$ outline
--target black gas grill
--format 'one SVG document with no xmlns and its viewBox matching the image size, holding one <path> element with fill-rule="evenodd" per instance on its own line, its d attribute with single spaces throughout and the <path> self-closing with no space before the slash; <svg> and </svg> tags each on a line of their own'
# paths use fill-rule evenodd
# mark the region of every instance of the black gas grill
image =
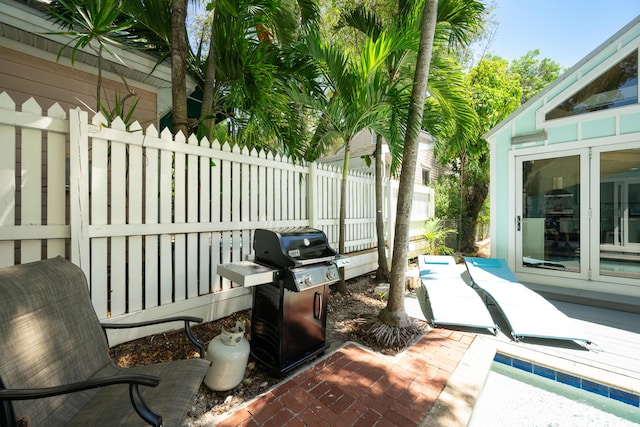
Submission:
<svg viewBox="0 0 640 427">
<path fill-rule="evenodd" d="M 314 287 L 336 282 L 339 278 L 338 270 L 333 262 L 336 258 L 337 254 L 328 244 L 326 236 L 321 230 L 310 228 L 290 228 L 276 230 L 256 229 L 254 236 L 253 247 L 255 255 L 255 262 L 270 267 L 281 269 L 285 287 L 290 290 L 299 292 Z"/>
<path fill-rule="evenodd" d="M 339 256 L 329 245 L 326 235 L 320 230 L 309 228 L 286 228 L 282 229 L 256 229 L 253 240 L 254 260 L 218 265 L 218 274 L 244 286 L 254 286 L 251 334 L 251 354 L 260 362 L 276 374 L 284 374 L 325 351 L 328 346 L 326 342 L 326 322 L 328 291 L 329 285 L 339 280 L 338 262 L 342 267 L 348 263 L 348 258 Z"/>
<path fill-rule="evenodd" d="M 309 228 L 289 228 L 273 230 L 259 229 L 255 231 L 253 245 L 256 263 L 277 270 L 272 282 L 255 287 L 253 298 L 251 338 L 251 353 L 258 361 L 277 374 L 284 374 L 325 351 L 328 347 L 326 340 L 326 321 L 328 290 L 329 285 L 339 280 L 338 268 L 334 263 L 337 256 L 335 251 L 329 247 L 326 235 L 320 230 Z"/>
</svg>

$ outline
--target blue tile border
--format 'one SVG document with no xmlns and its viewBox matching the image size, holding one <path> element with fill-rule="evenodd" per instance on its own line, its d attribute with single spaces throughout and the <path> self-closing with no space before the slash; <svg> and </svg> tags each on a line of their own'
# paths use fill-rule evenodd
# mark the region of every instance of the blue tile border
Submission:
<svg viewBox="0 0 640 427">
<path fill-rule="evenodd" d="M 494 357 L 494 361 L 536 375 L 580 389 L 625 403 L 635 407 L 640 407 L 640 395 L 639 395 L 610 386 L 596 382 L 560 371 L 528 361 L 516 358 L 500 353 L 496 353 Z"/>
</svg>

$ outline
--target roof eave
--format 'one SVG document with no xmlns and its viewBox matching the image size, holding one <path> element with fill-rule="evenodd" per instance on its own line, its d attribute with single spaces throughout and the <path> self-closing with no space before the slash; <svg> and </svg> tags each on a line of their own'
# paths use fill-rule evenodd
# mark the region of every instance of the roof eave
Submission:
<svg viewBox="0 0 640 427">
<path fill-rule="evenodd" d="M 486 133 L 483 136 L 484 139 L 490 142 L 490 138 L 498 132 L 522 112 L 538 101 L 554 88 L 578 71 L 587 63 L 607 49 L 611 45 L 616 42 L 625 34 L 640 23 L 640 14 L 638 16 L 613 35 L 557 78 L 540 92 L 526 102 Z"/>
</svg>

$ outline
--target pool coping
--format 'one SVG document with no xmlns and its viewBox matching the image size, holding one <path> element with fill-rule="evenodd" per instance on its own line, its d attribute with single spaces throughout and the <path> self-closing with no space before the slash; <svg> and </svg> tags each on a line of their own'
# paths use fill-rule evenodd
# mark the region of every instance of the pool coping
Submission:
<svg viewBox="0 0 640 427">
<path fill-rule="evenodd" d="M 527 363 L 531 365 L 531 373 L 544 376 L 553 372 L 555 376 L 554 380 L 597 394 L 616 400 L 634 407 L 638 407 L 634 400 L 640 395 L 640 380 L 619 373 L 577 362 L 561 356 L 525 347 L 520 343 L 498 341 L 492 337 L 477 335 L 448 381 L 444 389 L 420 426 L 446 425 L 454 427 L 467 426 L 473 412 L 474 407 L 482 391 L 493 362 L 504 363 L 506 357 L 511 359 L 511 366 L 528 371 Z M 533 366 L 538 367 L 538 372 L 533 372 Z M 614 396 L 610 396 L 612 389 Z M 626 397 L 632 400 L 627 402 Z"/>
<path fill-rule="evenodd" d="M 495 343 L 481 338 L 477 334 L 455 370 L 449 378 L 445 387 L 429 412 L 420 425 L 425 426 L 445 425 L 449 427 L 467 426 L 472 414 L 476 402 L 481 394 L 495 356 L 496 350 Z"/>
</svg>

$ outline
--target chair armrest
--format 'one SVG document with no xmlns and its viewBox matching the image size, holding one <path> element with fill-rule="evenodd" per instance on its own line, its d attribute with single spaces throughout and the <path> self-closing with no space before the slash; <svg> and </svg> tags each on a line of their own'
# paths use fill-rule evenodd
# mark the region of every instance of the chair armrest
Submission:
<svg viewBox="0 0 640 427">
<path fill-rule="evenodd" d="M 69 384 L 44 388 L 24 389 L 0 389 L 0 401 L 9 400 L 26 400 L 50 397 L 69 393 L 118 384 L 144 385 L 145 386 L 155 387 L 160 383 L 160 378 L 156 376 L 140 374 L 125 374 L 110 377 L 96 378 Z"/>
<path fill-rule="evenodd" d="M 131 402 L 137 414 L 145 421 L 154 426 L 162 426 L 162 417 L 146 404 L 139 391 L 138 385 L 155 387 L 159 384 L 160 378 L 156 376 L 139 374 L 124 374 L 110 377 L 96 378 L 74 383 L 51 387 L 28 389 L 0 389 L 0 401 L 26 400 L 43 398 L 76 392 L 118 384 L 129 384 L 129 393 Z M 11 419 L 13 416 L 11 409 L 9 409 Z"/>
<path fill-rule="evenodd" d="M 106 329 L 124 329 L 147 326 L 178 321 L 184 321 L 184 329 L 187 336 L 191 342 L 199 348 L 201 358 L 205 358 L 205 350 L 204 343 L 194 336 L 190 324 L 191 322 L 200 323 L 204 320 L 200 317 L 184 316 L 178 316 L 174 317 L 170 317 L 139 322 L 127 323 L 99 323 L 105 332 L 106 337 Z"/>
</svg>

